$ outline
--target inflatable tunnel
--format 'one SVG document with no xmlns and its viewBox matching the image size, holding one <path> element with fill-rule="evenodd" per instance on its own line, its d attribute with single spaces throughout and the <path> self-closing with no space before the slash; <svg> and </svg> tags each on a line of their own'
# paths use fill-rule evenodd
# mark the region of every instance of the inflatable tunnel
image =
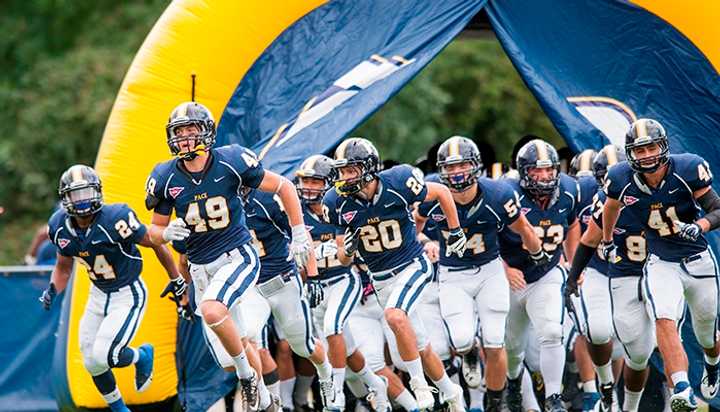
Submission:
<svg viewBox="0 0 720 412">
<path fill-rule="evenodd" d="M 713 165 L 720 164 L 720 151 L 707 149 L 720 128 L 720 83 L 717 70 L 720 65 L 720 5 L 711 0 L 689 3 L 666 0 L 579 0 L 559 2 L 552 0 L 376 0 L 372 1 L 268 0 L 176 0 L 169 5 L 139 50 L 123 82 L 107 124 L 95 165 L 103 180 L 106 202 L 127 202 L 147 224 L 151 214 L 144 209 L 144 182 L 155 163 L 169 159 L 164 128 L 170 110 L 180 102 L 193 99 L 208 106 L 219 121 L 217 145 L 239 143 L 258 152 L 267 168 L 287 175 L 309 154 L 328 152 L 360 123 L 378 109 L 430 62 L 484 7 L 499 40 L 525 82 L 569 145 L 577 150 L 619 141 L 628 123 L 638 116 L 662 119 L 670 136 L 672 150 L 700 153 Z M 142 250 L 145 261 L 143 276 L 149 288 L 148 310 L 133 345 L 149 341 L 156 346 L 155 380 L 148 392 L 136 394 L 132 385 L 133 368 L 116 371 L 121 391 L 129 404 L 144 404 L 162 401 L 180 393 L 189 410 L 204 410 L 230 387 L 222 373 L 202 359 L 204 348 L 191 324 L 179 327 L 172 302 L 158 298 L 168 278 L 150 250 Z M 53 368 L 54 394 L 62 410 L 105 405 L 82 364 L 76 330 L 88 296 L 89 278 L 81 270 L 75 274 L 61 314 Z M 211 386 L 209 375 L 224 385 Z"/>
</svg>

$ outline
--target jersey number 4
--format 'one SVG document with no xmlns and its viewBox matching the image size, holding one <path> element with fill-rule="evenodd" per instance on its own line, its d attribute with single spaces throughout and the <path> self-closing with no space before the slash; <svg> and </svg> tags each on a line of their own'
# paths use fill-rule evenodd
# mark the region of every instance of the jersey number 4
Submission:
<svg viewBox="0 0 720 412">
<path fill-rule="evenodd" d="M 648 220 L 648 226 L 658 231 L 660 236 L 668 236 L 679 232 L 679 228 L 677 224 L 679 220 L 676 213 L 675 207 L 672 206 L 667 208 L 664 213 L 658 209 L 651 209 Z"/>
<path fill-rule="evenodd" d="M 97 255 L 95 258 L 94 264 L 91 266 L 85 259 L 81 258 L 76 258 L 78 262 L 84 266 L 87 269 L 90 279 L 95 280 L 111 280 L 116 278 L 115 272 L 104 256 L 105 255 Z"/>
<path fill-rule="evenodd" d="M 201 232 L 207 232 L 208 226 L 212 229 L 222 229 L 228 226 L 230 222 L 229 212 L 226 199 L 221 196 L 215 196 L 207 199 L 204 203 L 207 220 L 202 217 L 200 213 L 200 207 L 198 202 L 193 202 L 188 205 L 185 220 L 188 225 L 193 226 L 196 233 Z"/>
</svg>

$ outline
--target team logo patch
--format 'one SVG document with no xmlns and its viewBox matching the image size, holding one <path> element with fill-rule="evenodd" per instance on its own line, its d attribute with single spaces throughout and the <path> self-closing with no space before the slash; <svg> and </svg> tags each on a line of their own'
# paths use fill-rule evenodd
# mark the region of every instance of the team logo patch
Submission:
<svg viewBox="0 0 720 412">
<path fill-rule="evenodd" d="M 438 222 L 441 221 L 445 219 L 445 216 L 442 214 L 431 214 L 431 216 L 433 220 Z"/>
<path fill-rule="evenodd" d="M 531 211 L 532 209 L 527 207 L 523 207 L 522 209 L 521 207 L 521 212 L 524 216 L 525 215 Z"/>
<path fill-rule="evenodd" d="M 639 199 L 635 197 L 627 195 L 626 194 L 623 198 L 623 203 L 627 206 L 629 206 L 637 202 Z"/>
<path fill-rule="evenodd" d="M 184 187 L 172 187 L 168 189 L 168 191 L 171 197 L 174 199 L 184 190 Z"/>
<path fill-rule="evenodd" d="M 626 232 L 626 230 L 621 228 L 615 227 L 614 230 L 614 234 L 619 235 L 620 235 Z"/>
<path fill-rule="evenodd" d="M 343 220 L 347 223 L 349 223 L 353 220 L 357 213 L 357 211 L 351 211 L 349 212 L 343 213 L 342 216 Z"/>
<path fill-rule="evenodd" d="M 61 248 L 63 248 L 67 246 L 70 242 L 70 240 L 62 238 L 59 238 L 58 241 L 58 246 Z"/>
</svg>

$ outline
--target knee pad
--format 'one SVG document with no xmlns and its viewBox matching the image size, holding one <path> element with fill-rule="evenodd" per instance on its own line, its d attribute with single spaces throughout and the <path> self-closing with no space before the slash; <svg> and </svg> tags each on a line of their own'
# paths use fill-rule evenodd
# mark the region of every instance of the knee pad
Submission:
<svg viewBox="0 0 720 412">
<path fill-rule="evenodd" d="M 83 352 L 83 362 L 86 369 L 92 376 L 96 376 L 102 374 L 110 368 L 108 360 L 109 354 L 106 345 L 98 345 L 97 343 L 87 352 Z"/>
<path fill-rule="evenodd" d="M 542 328 L 538 330 L 540 345 L 543 346 L 549 346 L 558 345 L 562 344 L 563 335 L 563 331 L 562 324 L 558 323 L 551 322 L 547 322 Z"/>
<path fill-rule="evenodd" d="M 294 324 L 284 331 L 288 342 L 293 352 L 299 356 L 304 358 L 308 358 L 313 353 L 315 344 L 314 343 L 314 338 L 306 330 L 304 322 L 299 324 Z"/>
<path fill-rule="evenodd" d="M 640 359 L 640 357 L 635 357 L 634 359 L 628 356 L 625 356 L 625 361 L 627 366 L 631 369 L 635 371 L 642 371 L 646 368 L 648 364 L 649 358 Z"/>
</svg>

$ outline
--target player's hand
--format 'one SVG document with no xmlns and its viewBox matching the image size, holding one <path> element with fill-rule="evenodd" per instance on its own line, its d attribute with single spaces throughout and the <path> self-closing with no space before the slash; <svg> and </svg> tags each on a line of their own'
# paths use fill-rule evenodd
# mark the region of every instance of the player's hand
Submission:
<svg viewBox="0 0 720 412">
<path fill-rule="evenodd" d="M 189 237 L 191 232 L 182 218 L 177 218 L 174 220 L 172 220 L 164 230 L 162 235 L 163 239 L 167 242 L 176 241 L 182 241 Z"/>
<path fill-rule="evenodd" d="M 436 263 L 439 259 L 439 246 L 437 242 L 431 241 L 427 241 L 423 246 L 423 248 L 431 263 Z"/>
<path fill-rule="evenodd" d="M 523 273 L 519 270 L 511 267 L 506 267 L 506 276 L 508 280 L 510 287 L 513 291 L 519 291 L 523 289 L 527 286 Z"/>
<path fill-rule="evenodd" d="M 182 276 L 178 276 L 177 278 L 171 279 L 163 291 L 160 296 L 162 298 L 171 293 L 173 295 L 168 297 L 176 304 L 177 312 L 179 317 L 189 321 L 193 321 L 193 312 L 189 304 L 189 298 L 187 292 L 187 284 Z"/>
<path fill-rule="evenodd" d="M 344 245 L 344 252 L 347 257 L 351 257 L 358 251 L 359 245 L 359 241 L 361 228 L 359 227 L 354 230 L 347 228 L 345 234 L 343 241 Z"/>
<path fill-rule="evenodd" d="M 314 308 L 320 305 L 324 299 L 324 291 L 323 286 L 320 281 L 312 278 L 313 277 L 308 277 L 306 285 L 309 302 L 311 308 Z"/>
<path fill-rule="evenodd" d="M 571 295 L 573 295 L 577 297 L 579 297 L 579 286 L 578 279 L 575 279 L 571 277 L 568 277 L 567 281 L 565 286 L 564 293 L 566 300 L 569 300 Z"/>
<path fill-rule="evenodd" d="M 688 224 L 678 221 L 673 222 L 678 226 L 680 230 L 678 234 L 682 239 L 695 242 L 703 232 L 701 227 L 696 223 L 690 223 Z"/>
<path fill-rule="evenodd" d="M 363 286 L 362 294 L 361 299 L 361 304 L 364 304 L 371 295 L 375 295 L 375 290 L 373 285 L 371 281 Z"/>
<path fill-rule="evenodd" d="M 54 284 L 50 283 L 49 287 L 44 291 L 41 296 L 38 300 L 42 303 L 42 305 L 45 310 L 50 310 L 51 305 L 53 301 L 57 294 L 57 292 Z"/>
<path fill-rule="evenodd" d="M 177 278 L 171 279 L 163 291 L 160 296 L 162 298 L 171 292 L 173 293 L 174 297 L 179 298 L 184 295 L 187 291 L 187 284 L 182 276 L 178 276 Z"/>
<path fill-rule="evenodd" d="M 600 254 L 603 259 L 608 262 L 615 262 L 617 255 L 617 248 L 612 241 L 607 242 L 602 240 L 599 246 Z"/>
<path fill-rule="evenodd" d="M 310 254 L 309 252 L 312 246 L 308 234 L 307 230 L 303 224 L 292 227 L 292 238 L 290 246 L 290 250 L 296 264 L 300 268 L 306 266 Z"/>
<path fill-rule="evenodd" d="M 317 245 L 314 250 L 316 260 L 317 259 L 321 259 L 329 257 L 336 257 L 338 248 L 337 243 L 333 240 L 328 240 Z"/>
<path fill-rule="evenodd" d="M 534 265 L 540 266 L 549 263 L 551 258 L 549 254 L 541 247 L 538 251 L 534 253 L 530 253 L 529 256 Z"/>
<path fill-rule="evenodd" d="M 447 241 L 446 256 L 447 258 L 453 253 L 457 254 L 459 258 L 462 257 L 464 253 L 467 240 L 465 236 L 464 232 L 462 228 L 458 227 L 450 230 Z"/>
</svg>

